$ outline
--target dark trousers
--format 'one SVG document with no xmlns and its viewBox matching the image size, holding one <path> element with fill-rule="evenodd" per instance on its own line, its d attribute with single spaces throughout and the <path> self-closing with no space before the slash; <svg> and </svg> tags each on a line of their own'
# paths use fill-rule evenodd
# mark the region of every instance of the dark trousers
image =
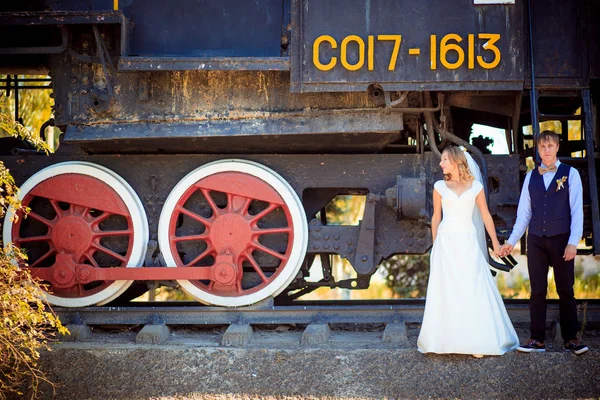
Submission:
<svg viewBox="0 0 600 400">
<path fill-rule="evenodd" d="M 555 282 L 559 298 L 561 332 L 565 342 L 576 338 L 578 327 L 576 303 L 573 290 L 574 280 L 574 260 L 565 261 L 563 257 L 565 249 L 568 243 L 569 233 L 548 237 L 540 237 L 528 233 L 527 248 L 528 267 L 531 289 L 531 294 L 529 303 L 531 323 L 531 338 L 541 342 L 545 342 L 546 314 L 546 301 L 548 278 L 547 278 L 549 266 L 553 266 Z"/>
</svg>

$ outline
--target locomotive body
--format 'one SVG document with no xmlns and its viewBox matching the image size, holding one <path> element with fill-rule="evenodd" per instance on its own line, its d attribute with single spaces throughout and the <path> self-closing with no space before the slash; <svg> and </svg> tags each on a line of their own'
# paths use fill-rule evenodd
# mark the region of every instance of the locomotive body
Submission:
<svg viewBox="0 0 600 400">
<path fill-rule="evenodd" d="M 585 240 L 589 253 L 600 249 L 596 104 L 599 61 L 593 51 L 599 32 L 593 18 L 598 6 L 591 1 L 560 2 L 459 0 L 450 2 L 281 0 L 177 1 L 48 0 L 0 7 L 1 73 L 11 74 L 49 73 L 55 98 L 54 122 L 64 133 L 58 151 L 47 158 L 16 147 L 2 159 L 14 175 L 31 214 L 16 224 L 4 223 L 3 240 L 27 248 L 31 270 L 50 284 L 49 302 L 65 306 L 104 304 L 127 296 L 134 281 L 175 281 L 202 303 L 229 306 L 247 305 L 277 295 L 291 300 L 320 286 L 366 289 L 380 262 L 396 254 L 423 254 L 432 246 L 429 225 L 433 182 L 441 178 L 438 149 L 451 142 L 471 149 L 485 176 L 486 193 L 500 238 L 507 238 L 514 223 L 526 157 L 536 158 L 534 140 L 542 120 L 562 122 L 560 158 L 580 170 L 584 184 Z M 338 195 L 365 195 L 365 212 L 358 226 L 335 225 L 327 222 L 325 208 Z M 509 154 L 491 155 L 485 141 L 471 138 L 474 123 L 503 129 Z M 348 259 L 357 273 L 355 279 L 335 280 L 328 260 L 332 253 Z M 323 280 L 308 282 L 309 270 L 317 254 L 322 260 Z M 569 120 L 581 123 L 580 138 L 568 137 Z M 522 127 L 533 126 L 531 135 Z"/>
</svg>

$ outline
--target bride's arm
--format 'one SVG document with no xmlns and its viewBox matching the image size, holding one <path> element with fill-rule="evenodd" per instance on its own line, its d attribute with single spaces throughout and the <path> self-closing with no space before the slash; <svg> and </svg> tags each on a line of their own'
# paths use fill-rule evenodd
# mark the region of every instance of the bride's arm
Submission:
<svg viewBox="0 0 600 400">
<path fill-rule="evenodd" d="M 442 218 L 442 199 L 440 195 L 434 187 L 433 194 L 433 206 L 434 210 L 431 222 L 432 237 L 434 243 L 436 238 L 438 228 Z"/>
<path fill-rule="evenodd" d="M 476 198 L 476 203 L 480 211 L 485 228 L 492 241 L 494 253 L 498 257 L 500 249 L 500 244 L 497 238 L 495 226 L 491 215 L 487 206 L 484 190 L 481 190 Z"/>
</svg>

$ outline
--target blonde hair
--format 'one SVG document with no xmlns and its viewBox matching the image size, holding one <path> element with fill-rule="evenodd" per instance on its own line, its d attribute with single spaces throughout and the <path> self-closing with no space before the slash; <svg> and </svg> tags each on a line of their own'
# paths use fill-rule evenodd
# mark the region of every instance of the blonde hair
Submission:
<svg viewBox="0 0 600 400">
<path fill-rule="evenodd" d="M 459 147 L 453 146 L 449 146 L 443 150 L 442 154 L 445 153 L 448 155 L 450 162 L 457 164 L 459 173 L 459 181 L 462 183 L 470 182 L 474 180 L 474 177 L 469 169 L 468 164 L 466 157 L 464 153 Z M 452 178 L 450 173 L 444 175 L 444 180 L 449 180 Z"/>
</svg>

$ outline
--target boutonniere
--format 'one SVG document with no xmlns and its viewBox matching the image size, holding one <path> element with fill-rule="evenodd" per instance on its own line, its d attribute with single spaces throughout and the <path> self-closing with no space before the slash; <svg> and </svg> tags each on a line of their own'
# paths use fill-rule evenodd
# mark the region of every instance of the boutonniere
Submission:
<svg viewBox="0 0 600 400">
<path fill-rule="evenodd" d="M 567 180 L 567 176 L 563 176 L 562 178 L 556 180 L 557 186 L 556 191 L 558 191 L 564 188 L 564 182 Z"/>
</svg>

